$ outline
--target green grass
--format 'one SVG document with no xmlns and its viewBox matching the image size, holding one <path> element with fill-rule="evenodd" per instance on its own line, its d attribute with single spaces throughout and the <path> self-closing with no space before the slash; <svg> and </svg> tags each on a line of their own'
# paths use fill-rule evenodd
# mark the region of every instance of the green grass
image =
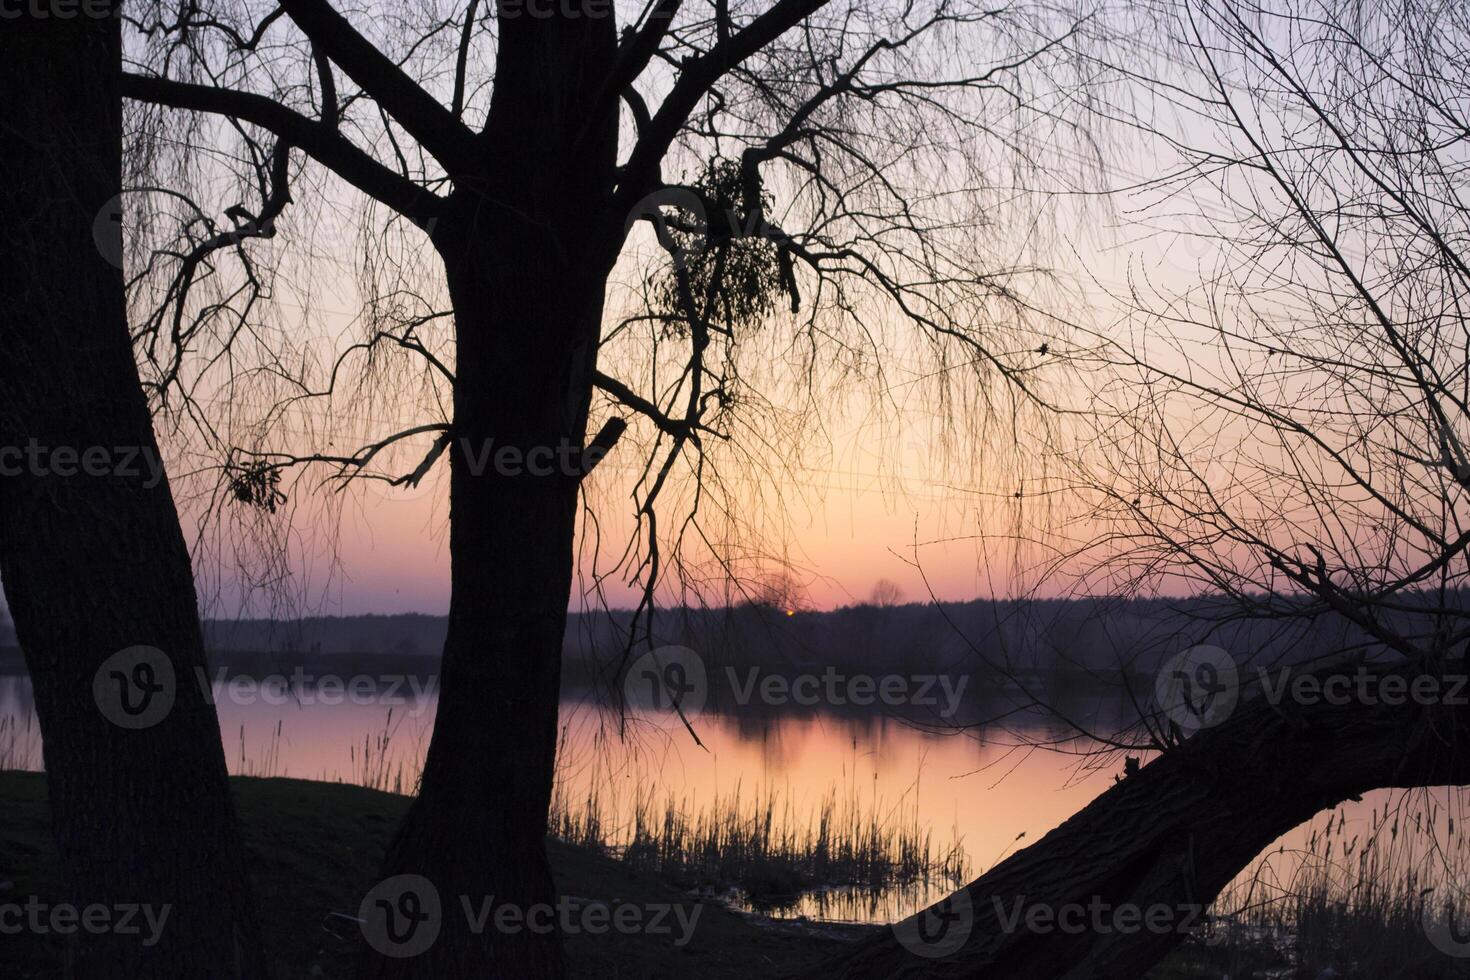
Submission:
<svg viewBox="0 0 1470 980">
<path fill-rule="evenodd" d="M 236 777 L 231 780 L 248 850 L 266 944 L 276 978 L 349 977 L 354 953 L 355 925 L 340 919 L 333 930 L 325 927 L 332 912 L 355 915 L 361 898 L 377 879 L 379 862 L 408 802 L 407 798 L 350 785 L 279 778 Z M 714 980 L 801 969 L 829 954 L 842 940 L 795 925 L 777 926 L 753 922 L 715 903 L 705 903 L 690 942 L 681 949 L 669 935 L 575 934 L 566 939 L 573 976 L 598 978 L 689 977 Z M 0 771 L 0 882 L 9 881 L 0 902 L 35 895 L 52 902 L 59 898 L 57 865 L 49 834 L 44 774 Z M 698 900 L 648 874 L 586 849 L 555 842 L 549 846 L 558 894 L 625 903 L 693 903 Z M 23 934 L 0 937 L 0 977 L 59 977 L 63 951 L 61 938 Z"/>
</svg>

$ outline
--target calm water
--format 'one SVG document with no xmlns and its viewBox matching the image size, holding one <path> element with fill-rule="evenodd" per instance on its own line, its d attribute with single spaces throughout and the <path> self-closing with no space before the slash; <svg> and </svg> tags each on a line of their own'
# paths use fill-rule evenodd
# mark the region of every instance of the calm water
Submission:
<svg viewBox="0 0 1470 980">
<path fill-rule="evenodd" d="M 573 805 L 596 796 L 613 837 L 626 830 L 634 804 L 641 798 L 661 813 L 666 800 L 689 815 L 707 810 L 717 802 L 775 796 L 778 814 L 807 828 L 826 799 L 903 824 L 916 822 L 929 829 L 939 850 L 958 839 L 976 873 L 1039 838 L 1108 787 L 1123 764 L 1119 758 L 1097 756 L 1075 742 L 1058 751 L 1017 745 L 1025 739 L 1053 739 L 1060 734 L 1038 725 L 988 732 L 986 740 L 967 734 L 934 734 L 893 719 L 863 721 L 806 709 L 742 720 L 707 712 L 692 719 L 703 748 L 666 716 L 634 714 L 621 734 L 616 718 L 586 700 L 566 700 L 562 706 L 563 741 L 558 792 Z M 322 704 L 310 696 L 286 704 L 238 703 L 215 689 L 229 767 L 233 773 L 331 780 L 392 787 L 396 777 L 411 787 L 432 729 L 436 699 L 406 694 L 396 704 L 361 703 Z M 786 914 L 863 921 L 893 921 L 948 890 L 938 883 L 931 887 L 874 896 L 838 892 L 808 896 Z M 28 679 L 4 676 L 0 684 L 0 767 L 41 769 L 40 751 Z M 1454 817 L 1457 834 L 1466 808 L 1458 791 L 1416 791 L 1410 794 L 1377 793 L 1339 809 L 1342 841 L 1372 836 L 1373 810 L 1411 813 L 1434 806 Z M 1330 820 L 1327 814 L 1279 841 L 1262 860 L 1265 881 L 1290 879 L 1292 855 Z M 1119 705 L 1092 704 L 1089 715 L 1101 725 L 1124 709 Z"/>
</svg>

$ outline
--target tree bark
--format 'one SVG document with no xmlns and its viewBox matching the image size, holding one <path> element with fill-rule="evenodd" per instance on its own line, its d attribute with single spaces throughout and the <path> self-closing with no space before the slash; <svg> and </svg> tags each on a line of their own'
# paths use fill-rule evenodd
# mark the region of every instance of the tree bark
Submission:
<svg viewBox="0 0 1470 980">
<path fill-rule="evenodd" d="M 458 177 L 450 214 L 432 233 L 446 265 L 457 336 L 450 500 L 451 600 L 437 715 L 420 787 L 384 865 L 384 893 L 370 896 L 363 909 L 368 942 L 359 969 L 363 977 L 558 977 L 565 973 L 559 935 L 526 925 L 499 928 L 493 910 L 509 905 L 523 919 L 557 903 L 544 846 L 555 765 L 562 646 L 572 577 L 577 499 L 606 279 L 616 255 L 616 243 L 598 239 L 605 226 L 616 150 L 616 104 L 595 111 L 592 103 L 615 43 L 611 17 L 564 21 L 524 18 L 503 20 L 496 88 L 484 134 L 484 171 Z M 427 893 L 439 911 L 422 925 L 434 937 L 418 949 L 403 916 L 420 907 Z M 491 919 L 477 926 L 473 917 L 491 900 Z"/>
<path fill-rule="evenodd" d="M 119 19 L 87 16 L 85 3 L 69 17 L 21 15 L 0 27 L 0 157 L 5 163 L 0 202 L 0 448 L 36 451 L 29 461 L 7 452 L 0 482 L 0 573 L 33 686 L 66 901 L 80 910 L 101 903 L 120 927 L 125 905 L 146 906 L 165 918 L 159 936 L 79 928 L 70 936 L 69 975 L 80 978 L 256 977 L 265 974 L 215 710 L 193 679 L 205 663 L 190 561 L 167 480 L 156 481 L 142 459 L 159 457 L 136 367 L 125 315 L 122 270 L 102 254 L 121 251 L 116 226 L 101 251 L 94 237 L 94 219 L 114 208 L 122 177 Z M 164 674 L 152 675 L 159 692 L 127 691 L 138 716 L 117 713 L 124 685 L 138 679 L 125 653 L 114 678 L 104 661 L 138 645 L 158 649 L 175 675 L 171 707 Z M 90 476 L 67 451 L 93 448 Z M 152 724 L 124 728 L 114 718 Z"/>
<path fill-rule="evenodd" d="M 1468 723 L 1465 708 L 1352 704 L 1273 705 L 1258 697 L 1242 703 L 1220 727 L 1205 729 L 1117 784 L 1035 844 L 1009 858 L 934 908 L 939 915 L 925 920 L 930 943 L 918 938 L 915 919 L 865 939 L 833 962 L 831 975 L 844 978 L 949 977 L 1043 980 L 1097 978 L 1132 980 L 1142 975 L 1204 921 L 1199 914 L 1247 864 L 1282 835 L 1323 810 L 1374 789 L 1470 783 L 1470 762 L 1456 749 Z M 1053 915 L 1070 906 L 1073 928 L 1027 926 L 1027 909 L 1040 908 Z M 1149 910 L 1157 905 L 1168 909 L 1151 928 L 1113 918 L 1119 909 Z M 942 919 L 968 935 L 951 949 L 940 936 Z M 920 956 L 916 948 L 947 955 Z"/>
</svg>

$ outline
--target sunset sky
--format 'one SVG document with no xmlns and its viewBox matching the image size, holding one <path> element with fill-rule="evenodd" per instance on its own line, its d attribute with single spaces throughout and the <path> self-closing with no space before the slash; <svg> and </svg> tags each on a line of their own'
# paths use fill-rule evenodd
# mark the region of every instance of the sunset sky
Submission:
<svg viewBox="0 0 1470 980">
<path fill-rule="evenodd" d="M 800 586 L 806 607 L 824 609 L 866 600 L 880 578 L 897 583 L 907 601 L 1007 595 L 1026 588 L 1054 594 L 1062 584 L 1037 578 L 1047 533 L 1059 527 L 1068 503 L 1037 491 L 1050 473 L 1039 452 L 1065 453 L 1066 426 L 1035 427 L 1036 415 L 1014 416 L 1016 394 L 994 376 L 976 377 L 968 362 L 939 364 L 908 327 L 888 317 L 881 374 L 819 385 L 812 405 L 778 355 L 760 367 L 766 411 L 732 441 L 748 458 L 720 457 L 721 484 L 732 513 L 723 517 L 705 500 L 705 533 L 720 536 L 723 556 L 749 582 L 785 572 Z M 261 577 L 261 548 L 240 545 L 239 508 L 198 536 L 196 552 L 206 616 L 444 612 L 448 610 L 447 469 L 443 460 L 418 488 L 391 488 L 371 480 L 341 494 L 320 465 L 283 484 L 292 504 L 269 524 L 276 542 L 289 541 L 291 580 L 242 600 L 240 560 Z M 1138 196 L 1094 197 L 1048 205 L 1046 251 L 1051 277 L 1039 294 L 1064 317 L 995 325 L 994 344 L 1014 364 L 1026 364 L 1059 402 L 1086 396 L 1095 379 L 1079 379 L 1054 357 L 1068 343 L 1069 318 L 1103 334 L 1128 328 L 1114 296 L 1141 274 L 1157 285 L 1187 281 L 1212 259 L 1208 245 L 1178 233 L 1125 237 L 1119 211 Z M 363 216 L 345 195 L 338 208 L 298 209 L 294 217 L 319 247 L 306 256 L 284 250 L 273 316 L 319 369 L 362 336 L 364 297 L 353 252 Z M 447 395 L 412 364 L 373 375 L 367 393 L 303 403 L 281 417 L 258 446 L 263 450 L 344 453 L 406 427 L 443 419 Z M 635 425 L 586 485 L 603 539 L 596 563 L 587 533 L 570 608 L 586 605 L 595 568 L 606 574 L 633 532 L 632 487 L 645 458 L 644 425 Z M 649 263 L 649 236 L 634 232 L 625 272 L 610 291 L 608 320 L 637 305 L 638 271 Z M 265 403 L 258 390 L 242 398 L 238 381 L 213 407 L 246 445 Z M 170 462 L 170 474 L 188 474 L 183 509 L 197 525 L 199 496 L 209 490 L 208 455 Z M 413 470 L 433 439 L 426 436 L 382 453 L 379 471 L 399 475 Z M 685 549 L 708 603 L 720 601 L 726 587 L 702 545 Z M 692 485 L 683 466 L 662 501 L 664 528 L 686 514 Z M 637 601 L 626 567 L 602 581 L 602 602 L 621 608 Z M 637 349 L 603 355 L 605 369 L 634 383 L 647 367 Z M 410 235 L 408 254 L 424 263 L 422 288 L 431 306 L 443 274 Z M 452 337 L 443 323 L 424 334 L 452 364 Z M 664 603 L 700 601 L 669 578 L 661 592 Z M 779 350 L 780 335 L 751 342 Z M 1140 165 L 1134 163 L 1117 178 L 1126 185 Z M 1053 349 L 1048 358 L 1034 354 L 1041 342 Z"/>
<path fill-rule="evenodd" d="M 703 530 L 738 576 L 753 582 L 784 572 L 799 585 L 806 607 L 824 609 L 866 600 L 880 579 L 895 581 L 907 601 L 957 600 L 1063 588 L 1041 563 L 1054 556 L 1045 537 L 1078 515 L 1057 497 L 1037 492 L 1052 474 L 1040 451 L 1065 454 L 1065 424 L 1041 431 L 1013 414 L 1015 393 L 995 376 L 974 376 L 969 364 L 937 361 L 909 326 L 877 311 L 885 354 L 865 376 L 802 389 L 779 332 L 747 341 L 761 365 L 755 380 L 768 410 L 731 441 L 748 459 L 719 458 L 724 515 L 706 498 Z M 269 521 L 226 506 L 224 523 L 204 518 L 219 454 L 179 452 L 189 434 L 161 426 L 176 490 L 194 546 L 205 615 L 445 613 L 449 602 L 445 461 L 420 487 L 391 489 L 372 481 L 339 494 L 320 465 L 286 481 L 290 506 Z M 1089 384 L 1059 364 L 1071 320 L 1104 334 L 1127 327 L 1113 297 L 1142 277 L 1159 287 L 1192 281 L 1212 259 L 1208 243 L 1171 231 L 1166 220 L 1142 234 L 1135 212 L 1148 201 L 1132 191 L 1006 201 L 1037 219 L 1004 221 L 982 260 L 997 267 L 1033 265 L 1047 273 L 1030 281 L 1032 301 L 1061 317 L 994 324 L 989 342 L 1010 365 L 1029 365 L 1061 401 L 1086 396 Z M 268 257 L 279 271 L 268 314 L 292 349 L 321 378 L 339 353 L 364 336 L 363 242 L 383 221 L 329 177 L 318 195 L 303 194 L 281 221 L 287 232 Z M 238 444 L 270 452 L 347 453 L 400 428 L 446 419 L 447 387 L 426 380 L 418 365 L 376 367 L 364 394 L 301 403 L 256 432 L 271 403 L 254 376 L 217 380 L 212 420 Z M 613 568 L 634 531 L 632 488 L 645 459 L 646 423 L 636 423 L 587 484 L 601 544 L 595 549 L 586 515 L 572 609 L 598 601 L 590 596 L 594 574 L 602 573 L 601 602 L 623 608 L 637 601 L 631 564 Z M 640 303 L 643 270 L 666 259 L 637 228 L 609 289 L 607 323 Z M 709 601 L 732 595 L 704 545 L 685 541 L 692 576 L 683 585 L 669 575 L 660 594 L 665 603 Z M 401 244 L 415 301 L 443 306 L 442 268 L 415 230 Z M 1166 168 L 1157 145 L 1144 148 L 1123 133 L 1108 180 L 1123 189 Z M 649 365 L 638 347 L 604 352 L 602 365 L 637 388 Z M 682 466 L 661 502 L 664 531 L 687 513 L 692 484 Z M 426 437 L 380 455 L 380 471 L 400 475 L 413 469 L 432 441 Z M 426 342 L 452 364 L 452 331 L 443 320 L 425 327 Z M 1061 171 L 1044 177 L 1060 191 L 1074 175 Z M 1191 231 L 1207 230 L 1208 220 L 1194 217 Z M 287 554 L 285 577 L 275 558 Z"/>
</svg>

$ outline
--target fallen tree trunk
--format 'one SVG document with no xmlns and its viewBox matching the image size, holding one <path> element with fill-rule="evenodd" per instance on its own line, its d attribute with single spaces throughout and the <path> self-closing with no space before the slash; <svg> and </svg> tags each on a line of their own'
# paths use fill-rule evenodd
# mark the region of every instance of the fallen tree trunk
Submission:
<svg viewBox="0 0 1470 980">
<path fill-rule="evenodd" d="M 1443 705 L 1271 704 L 1263 697 L 1242 702 L 1229 719 L 1184 741 L 1120 782 L 1032 846 L 1010 857 L 945 901 L 855 945 L 832 964 L 831 975 L 845 978 L 950 977 L 1038 980 L 1139 977 L 1203 923 L 1202 912 L 1234 877 L 1279 837 L 1323 810 L 1374 789 L 1470 783 L 1470 760 L 1456 750 L 1470 712 Z"/>
</svg>

